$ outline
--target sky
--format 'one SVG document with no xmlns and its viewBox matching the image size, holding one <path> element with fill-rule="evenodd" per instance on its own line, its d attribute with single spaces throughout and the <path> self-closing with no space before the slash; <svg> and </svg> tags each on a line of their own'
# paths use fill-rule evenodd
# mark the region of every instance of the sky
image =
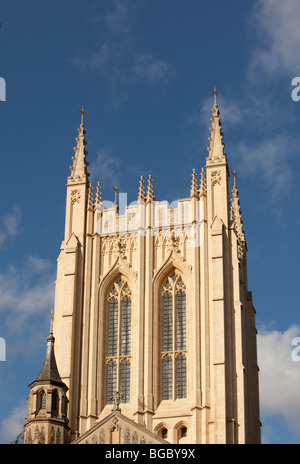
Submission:
<svg viewBox="0 0 300 464">
<path fill-rule="evenodd" d="M 88 0 L 40 1 L 2 0 L 0 10 L 0 132 L 1 136 L 0 231 L 0 340 L 6 349 L 0 353 L 0 443 L 9 443 L 21 432 L 26 413 L 28 386 L 37 376 L 44 357 L 54 295 L 56 265 L 64 230 L 66 183 L 80 120 L 79 108 L 83 105 L 87 114 L 85 122 L 90 178 L 94 185 L 101 180 L 103 199 L 114 201 L 113 186 L 117 183 L 121 192 L 126 192 L 129 203 L 137 199 L 139 178 L 151 174 L 157 199 L 171 201 L 189 196 L 192 169 L 200 173 L 206 160 L 213 95 L 210 91 L 215 85 L 220 95 L 218 100 L 230 172 L 235 168 L 248 250 L 248 282 L 256 309 L 262 438 L 264 444 L 300 444 L 300 370 L 299 269 L 300 137 L 299 130 L 300 108 L 300 4 L 298 0 L 214 0 Z"/>
</svg>

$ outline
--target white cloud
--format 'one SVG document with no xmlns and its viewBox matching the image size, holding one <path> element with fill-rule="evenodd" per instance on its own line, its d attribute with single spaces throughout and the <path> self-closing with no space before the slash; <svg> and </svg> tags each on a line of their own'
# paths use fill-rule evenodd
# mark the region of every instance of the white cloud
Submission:
<svg viewBox="0 0 300 464">
<path fill-rule="evenodd" d="M 231 156 L 235 161 L 240 171 L 246 173 L 252 177 L 258 179 L 260 183 L 263 181 L 268 192 L 270 202 L 275 205 L 280 196 L 284 196 L 289 190 L 293 176 L 292 170 L 289 164 L 290 159 L 298 150 L 297 145 L 297 141 L 288 136 L 282 135 L 277 135 L 273 137 L 251 145 L 241 142 L 232 151 Z"/>
<path fill-rule="evenodd" d="M 0 274 L 0 292 L 1 296 L 0 303 L 0 311 L 10 310 L 11 315 L 11 309 L 14 313 L 31 314 L 49 305 L 51 310 L 51 304 L 53 304 L 54 272 L 54 265 L 48 261 L 35 256 L 28 256 L 22 268 L 11 266 L 5 271 Z"/>
<path fill-rule="evenodd" d="M 292 359 L 292 354 L 295 347 L 292 344 L 293 339 L 300 336 L 300 326 L 296 324 L 285 331 L 281 332 L 274 330 L 262 330 L 258 335 L 258 362 L 260 370 L 259 376 L 260 388 L 260 396 L 261 410 L 265 413 L 271 415 L 282 415 L 286 420 L 291 429 L 300 435 L 299 427 L 300 405 L 299 384 L 300 386 L 300 359 L 297 363 Z M 271 430 L 267 430 L 269 436 Z"/>
<path fill-rule="evenodd" d="M 101 147 L 96 152 L 96 156 L 94 161 L 90 163 L 90 169 L 91 179 L 93 183 L 100 181 L 102 186 L 108 186 L 112 187 L 119 182 L 121 171 L 121 160 L 118 156 L 114 154 L 114 149 L 111 147 Z"/>
<path fill-rule="evenodd" d="M 0 428 L 0 443 L 7 444 L 15 440 L 22 431 L 25 420 L 25 417 L 27 413 L 27 401 L 25 400 L 13 409 L 10 415 L 2 420 Z"/>
<path fill-rule="evenodd" d="M 171 69 L 170 65 L 167 61 L 159 59 L 150 54 L 138 54 L 135 59 L 132 69 L 135 76 L 138 80 L 142 80 L 149 81 L 155 84 L 159 82 L 165 82 L 174 76 L 173 72 Z"/>
<path fill-rule="evenodd" d="M 300 5 L 299 0 L 287 0 L 283 1 L 273 0 L 258 0 L 256 4 L 250 19 L 250 24 L 256 31 L 261 44 L 253 50 L 252 56 L 249 68 L 251 78 L 254 79 L 261 77 L 260 72 L 270 75 L 274 78 L 285 73 L 290 73 L 294 76 L 299 75 L 300 35 Z"/>
<path fill-rule="evenodd" d="M 53 306 L 55 285 L 54 286 L 55 274 L 55 264 L 41 258 L 34 256 L 28 256 L 25 262 L 20 266 L 11 266 L 0 274 L 0 325 L 1 331 L 0 335 L 6 340 L 6 360 L 11 362 L 13 358 L 22 356 L 29 357 L 33 354 L 43 335 L 40 331 L 40 327 L 45 323 L 50 322 L 50 312 Z"/>
<path fill-rule="evenodd" d="M 21 210 L 17 205 L 14 205 L 11 212 L 3 216 L 2 220 L 2 224 L 0 230 L 0 247 L 3 247 L 8 239 L 12 238 L 20 233 L 21 215 L 22 217 Z"/>
</svg>

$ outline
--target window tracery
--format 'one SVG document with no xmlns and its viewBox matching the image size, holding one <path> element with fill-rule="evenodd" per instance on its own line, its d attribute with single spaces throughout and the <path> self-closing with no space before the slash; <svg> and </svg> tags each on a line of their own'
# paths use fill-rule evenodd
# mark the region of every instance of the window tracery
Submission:
<svg viewBox="0 0 300 464">
<path fill-rule="evenodd" d="M 162 293 L 163 302 L 162 315 L 162 350 L 161 354 L 162 364 L 162 400 L 168 400 L 178 398 L 186 398 L 187 394 L 187 372 L 186 329 L 186 287 L 180 275 L 174 272 L 168 276 L 163 286 Z"/>
<path fill-rule="evenodd" d="M 108 337 L 106 362 L 107 366 L 107 403 L 110 404 L 114 401 L 111 398 L 117 390 L 121 392 L 121 402 L 126 403 L 130 402 L 130 384 L 131 362 L 131 325 L 132 303 L 132 296 L 131 291 L 126 281 L 120 277 L 113 285 L 108 295 Z"/>
</svg>

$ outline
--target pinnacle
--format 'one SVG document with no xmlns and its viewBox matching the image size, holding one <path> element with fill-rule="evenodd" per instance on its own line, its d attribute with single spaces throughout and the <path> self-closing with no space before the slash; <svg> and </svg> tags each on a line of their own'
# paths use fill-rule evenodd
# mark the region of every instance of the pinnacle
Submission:
<svg viewBox="0 0 300 464">
<path fill-rule="evenodd" d="M 82 117 L 80 127 L 77 129 L 78 135 L 75 140 L 77 142 L 77 146 L 74 149 L 75 155 L 72 157 L 73 165 L 70 167 L 71 173 L 69 180 L 74 182 L 77 181 L 86 181 L 89 176 L 87 169 L 87 166 L 90 164 L 85 160 L 88 153 L 85 148 L 87 144 L 85 137 L 86 132 L 84 127 L 83 120 L 84 113 L 83 109 L 78 111 L 82 112 Z"/>
<path fill-rule="evenodd" d="M 89 184 L 88 193 L 88 204 L 89 208 L 93 208 L 93 187 L 91 183 Z"/>
<path fill-rule="evenodd" d="M 198 197 L 197 178 L 197 176 L 196 171 L 197 170 L 193 169 L 192 178 L 190 194 L 191 198 L 196 197 Z"/>
<path fill-rule="evenodd" d="M 139 187 L 138 200 L 139 201 L 145 202 L 146 199 L 145 194 L 144 181 L 144 177 L 142 176 L 141 175 Z"/>
<path fill-rule="evenodd" d="M 210 145 L 207 149 L 209 153 L 208 159 L 214 162 L 222 162 L 226 161 L 226 156 L 224 152 L 225 144 L 224 146 L 223 139 L 222 126 L 220 118 L 220 113 L 219 108 L 216 102 L 216 97 L 212 112 L 211 124 L 212 123 L 210 130 L 211 135 L 208 139 L 210 143 Z"/>
<path fill-rule="evenodd" d="M 97 185 L 96 196 L 96 204 L 98 204 L 102 201 L 101 192 L 101 185 L 99 181 Z"/>
<path fill-rule="evenodd" d="M 148 180 L 148 184 L 147 197 L 147 203 L 150 202 L 155 201 L 155 196 L 153 192 L 153 186 L 152 177 L 150 173 Z"/>
<path fill-rule="evenodd" d="M 202 168 L 200 182 L 199 192 L 199 196 L 206 195 L 207 191 L 206 183 L 205 174 L 204 168 Z"/>
</svg>

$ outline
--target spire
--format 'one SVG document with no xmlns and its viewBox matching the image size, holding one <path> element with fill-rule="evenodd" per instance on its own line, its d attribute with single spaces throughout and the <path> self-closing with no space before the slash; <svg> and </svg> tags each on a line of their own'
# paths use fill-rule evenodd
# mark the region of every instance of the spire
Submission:
<svg viewBox="0 0 300 464">
<path fill-rule="evenodd" d="M 207 189 L 206 184 L 205 173 L 204 168 L 202 168 L 201 175 L 199 191 L 199 195 L 200 197 L 207 194 Z"/>
<path fill-rule="evenodd" d="M 212 125 L 210 129 L 211 136 L 209 138 L 210 145 L 207 149 L 209 153 L 208 159 L 214 162 L 226 162 L 226 156 L 224 152 L 224 148 L 225 146 L 222 141 L 223 139 L 222 127 L 220 119 L 220 113 L 219 108 L 217 104 L 217 97 L 219 94 L 214 86 L 214 90 L 210 90 L 214 95 L 214 105 L 212 111 L 212 116 L 211 121 Z"/>
<path fill-rule="evenodd" d="M 148 180 L 147 198 L 147 203 L 150 202 L 155 201 L 155 196 L 153 192 L 153 186 L 152 177 L 150 173 Z"/>
<path fill-rule="evenodd" d="M 145 196 L 144 182 L 144 178 L 145 177 L 141 176 L 139 186 L 138 201 L 145 202 L 146 197 Z"/>
<path fill-rule="evenodd" d="M 78 130 L 78 137 L 75 139 L 77 143 L 77 147 L 74 147 L 75 154 L 72 158 L 73 162 L 73 166 L 70 167 L 71 173 L 69 180 L 72 182 L 82 181 L 86 181 L 89 176 L 87 169 L 87 166 L 90 164 L 85 160 L 88 153 L 85 148 L 87 144 L 85 137 L 86 132 L 84 127 L 83 118 L 86 117 L 83 106 L 82 109 L 78 110 L 81 114 L 81 122 L 80 126 Z"/>
<path fill-rule="evenodd" d="M 198 193 L 197 180 L 196 170 L 194 169 L 193 168 L 192 179 L 190 194 L 191 198 L 196 197 L 198 197 Z"/>
<path fill-rule="evenodd" d="M 55 339 L 53 335 L 53 310 L 51 313 L 51 322 L 49 335 L 47 338 L 47 346 L 46 353 L 42 367 L 35 381 L 36 382 L 52 381 L 57 383 L 63 383 L 59 374 L 56 363 L 54 352 L 54 345 Z"/>
</svg>

